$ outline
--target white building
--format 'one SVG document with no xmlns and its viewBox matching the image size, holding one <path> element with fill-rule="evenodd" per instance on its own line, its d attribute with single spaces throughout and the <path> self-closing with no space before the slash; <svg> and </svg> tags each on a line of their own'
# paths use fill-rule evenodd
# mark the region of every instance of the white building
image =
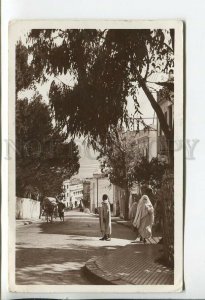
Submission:
<svg viewBox="0 0 205 300">
<path fill-rule="evenodd" d="M 155 127 L 153 126 L 151 127 L 147 127 L 149 128 L 140 131 L 136 134 L 136 138 L 138 146 L 139 152 L 142 156 L 146 157 L 148 161 L 151 161 L 153 157 L 157 157 L 157 131 Z"/>
<path fill-rule="evenodd" d="M 128 131 L 125 133 L 127 138 L 127 142 L 128 146 L 132 148 L 133 152 L 133 158 L 134 160 L 134 156 L 142 156 L 146 157 L 149 162 L 153 159 L 151 158 L 157 157 L 157 129 L 155 125 L 152 125 L 142 130 L 136 131 Z"/>
<path fill-rule="evenodd" d="M 83 184 L 79 182 L 74 182 L 70 180 L 66 180 L 63 182 L 64 196 L 64 202 L 66 206 L 66 207 L 70 207 L 70 206 L 72 202 L 73 207 L 75 207 L 79 205 L 81 200 L 83 199 Z"/>
<path fill-rule="evenodd" d="M 166 81 L 167 86 L 165 85 L 162 89 L 158 91 L 157 96 L 157 101 L 161 108 L 163 112 L 168 125 L 170 129 L 174 129 L 174 87 L 171 86 L 174 85 L 173 77 L 173 73 L 174 72 L 170 71 L 169 78 L 167 82 Z M 164 133 L 161 128 L 159 120 L 158 119 L 157 130 L 158 136 L 157 149 L 158 157 L 161 161 L 165 161 L 168 162 L 169 153 L 168 152 L 168 148 L 166 140 Z"/>
<path fill-rule="evenodd" d="M 93 174 L 93 177 L 94 178 L 90 179 L 90 211 L 95 212 L 95 208 L 96 209 L 101 206 L 103 193 L 104 194 L 107 194 L 108 196 L 109 201 L 111 205 L 111 210 L 113 210 L 114 188 L 113 184 L 110 183 L 109 179 L 99 172 L 97 172 Z"/>
</svg>

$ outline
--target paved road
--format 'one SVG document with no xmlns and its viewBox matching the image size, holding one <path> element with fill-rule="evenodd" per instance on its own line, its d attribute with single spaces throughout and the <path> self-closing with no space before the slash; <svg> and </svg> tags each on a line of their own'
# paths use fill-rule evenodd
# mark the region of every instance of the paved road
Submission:
<svg viewBox="0 0 205 300">
<path fill-rule="evenodd" d="M 17 226 L 16 243 L 16 284 L 22 285 L 33 284 L 55 285 L 80 284 L 87 285 L 93 283 L 85 275 L 82 269 L 86 261 L 91 258 L 109 254 L 112 251 L 122 246 L 129 244 L 131 240 L 135 239 L 135 233 L 128 228 L 113 222 L 113 232 L 111 241 L 99 241 L 100 236 L 98 219 L 94 216 L 76 211 L 68 211 L 66 215 L 64 223 L 57 220 L 52 224 L 48 224 L 44 222 L 34 223 L 30 225 L 23 225 Z"/>
</svg>

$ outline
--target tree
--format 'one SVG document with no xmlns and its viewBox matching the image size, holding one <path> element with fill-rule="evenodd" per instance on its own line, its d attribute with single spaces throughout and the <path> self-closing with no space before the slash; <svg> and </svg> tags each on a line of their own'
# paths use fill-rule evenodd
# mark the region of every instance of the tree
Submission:
<svg viewBox="0 0 205 300">
<path fill-rule="evenodd" d="M 44 76 L 42 75 L 41 74 L 43 70 L 43 65 L 34 66 L 34 65 L 29 63 L 29 60 L 33 59 L 29 52 L 29 49 L 23 44 L 21 40 L 17 42 L 16 49 L 16 66 L 15 70 L 16 84 L 16 98 L 19 91 L 25 90 L 31 87 L 35 90 L 36 88 L 34 83 L 39 82 L 39 77 L 43 76 L 44 80 L 45 80 Z"/>
<path fill-rule="evenodd" d="M 42 101 L 42 97 L 39 95 L 34 95 L 33 99 L 29 101 L 26 99 L 16 101 L 16 192 L 17 196 L 31 195 L 38 199 L 40 195 L 55 196 L 61 192 L 63 180 L 69 178 L 78 172 L 79 168 L 79 152 L 75 143 L 71 140 L 69 143 L 65 141 L 65 135 L 55 126 L 53 124 L 51 113 L 49 107 Z"/>
<path fill-rule="evenodd" d="M 139 153 L 138 143 L 135 137 L 135 133 L 131 132 L 122 132 L 118 130 L 114 129 L 110 133 L 110 142 L 104 146 L 98 145 L 98 151 L 100 152 L 99 159 L 101 163 L 101 171 L 109 177 L 110 182 L 118 186 L 119 186 L 125 190 L 125 219 L 129 218 L 128 217 L 129 209 L 129 201 L 130 189 L 133 184 L 137 182 L 140 186 L 145 185 L 150 186 L 155 189 L 160 187 L 162 180 L 162 178 L 167 166 L 159 162 L 158 162 L 157 158 L 154 158 L 150 161 L 145 157 Z"/>
<path fill-rule="evenodd" d="M 170 151 L 172 164 L 173 164 L 173 130 L 168 125 L 161 108 L 153 96 L 149 87 L 149 76 L 157 70 L 164 72 L 174 66 L 174 30 L 145 30 L 139 29 L 133 30 L 73 30 L 32 30 L 29 35 L 29 39 L 32 44 L 29 49 L 32 56 L 31 66 L 37 70 L 42 70 L 40 79 L 45 80 L 45 74 L 56 77 L 63 74 L 67 78 L 72 78 L 73 82 L 70 86 L 66 84 L 53 81 L 50 88 L 50 99 L 52 107 L 55 113 L 55 119 L 62 127 L 67 127 L 67 134 L 76 135 L 87 135 L 94 145 L 97 139 L 105 140 L 105 137 L 111 128 L 123 123 L 127 124 L 127 109 L 126 111 L 127 98 L 130 94 L 134 99 L 135 103 L 136 112 L 140 114 L 136 90 L 142 88 L 156 113 L 163 131 L 166 137 Z"/>
<path fill-rule="evenodd" d="M 162 179 L 167 167 L 166 163 L 159 162 L 157 158 L 152 158 L 149 162 L 146 157 L 141 156 L 137 161 L 134 167 L 132 172 L 135 180 L 141 185 L 148 185 L 152 187 L 154 189 L 158 189 L 161 187 Z"/>
</svg>

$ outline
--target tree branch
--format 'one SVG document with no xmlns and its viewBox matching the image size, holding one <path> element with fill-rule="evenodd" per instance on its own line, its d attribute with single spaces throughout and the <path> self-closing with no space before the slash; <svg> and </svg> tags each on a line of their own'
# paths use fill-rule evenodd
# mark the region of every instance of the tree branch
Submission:
<svg viewBox="0 0 205 300">
<path fill-rule="evenodd" d="M 148 51 L 146 47 L 147 54 L 146 57 L 147 67 L 145 75 L 143 79 L 146 80 L 148 76 L 149 71 L 150 61 L 148 54 Z"/>
<path fill-rule="evenodd" d="M 138 79 L 139 83 L 147 97 L 150 102 L 150 103 L 152 107 L 156 113 L 160 123 L 162 129 L 165 135 L 167 140 L 169 140 L 172 138 L 171 133 L 171 132 L 168 125 L 164 115 L 161 108 L 154 98 L 152 94 L 148 88 L 139 71 L 136 69 Z"/>
<path fill-rule="evenodd" d="M 164 42 L 164 44 L 167 48 L 167 49 L 173 53 L 174 53 L 174 51 L 168 44 Z"/>
</svg>

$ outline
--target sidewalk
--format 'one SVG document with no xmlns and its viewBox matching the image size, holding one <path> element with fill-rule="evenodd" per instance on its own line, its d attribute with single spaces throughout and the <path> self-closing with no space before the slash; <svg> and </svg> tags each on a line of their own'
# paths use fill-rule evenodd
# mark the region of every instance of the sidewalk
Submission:
<svg viewBox="0 0 205 300">
<path fill-rule="evenodd" d="M 99 258 L 93 258 L 86 263 L 85 268 L 85 272 L 96 282 L 100 284 L 113 285 L 129 285 L 127 284 L 136 285 L 169 285 L 174 284 L 174 271 L 157 262 L 162 255 L 163 247 L 159 242 L 161 238 L 156 234 L 151 238 L 146 240 L 146 244 L 139 242 L 131 243 L 114 251 L 107 256 L 97 257 Z M 112 222 L 122 225 L 131 229 L 132 227 L 131 222 L 116 217 L 112 218 Z"/>
<path fill-rule="evenodd" d="M 85 272 L 95 281 L 100 284 L 115 285 L 129 285 L 127 284 L 136 285 L 169 285 L 174 284 L 174 271 L 164 266 L 157 262 L 157 260 L 161 255 L 162 245 L 158 244 L 148 244 L 132 243 L 128 245 L 114 251 L 106 256 L 102 256 L 97 258 L 94 258 L 88 261 L 85 266 Z"/>
<path fill-rule="evenodd" d="M 112 222 L 114 222 L 118 224 L 122 225 L 130 229 L 131 230 L 133 230 L 133 227 L 130 221 L 128 219 L 128 221 L 118 218 L 120 217 L 114 217 L 116 218 L 112 218 Z M 152 235 L 152 237 L 148 239 L 146 239 L 146 243 L 149 244 L 158 244 L 162 237 L 158 235 L 160 234 L 154 231 L 156 230 L 153 230 Z"/>
</svg>

